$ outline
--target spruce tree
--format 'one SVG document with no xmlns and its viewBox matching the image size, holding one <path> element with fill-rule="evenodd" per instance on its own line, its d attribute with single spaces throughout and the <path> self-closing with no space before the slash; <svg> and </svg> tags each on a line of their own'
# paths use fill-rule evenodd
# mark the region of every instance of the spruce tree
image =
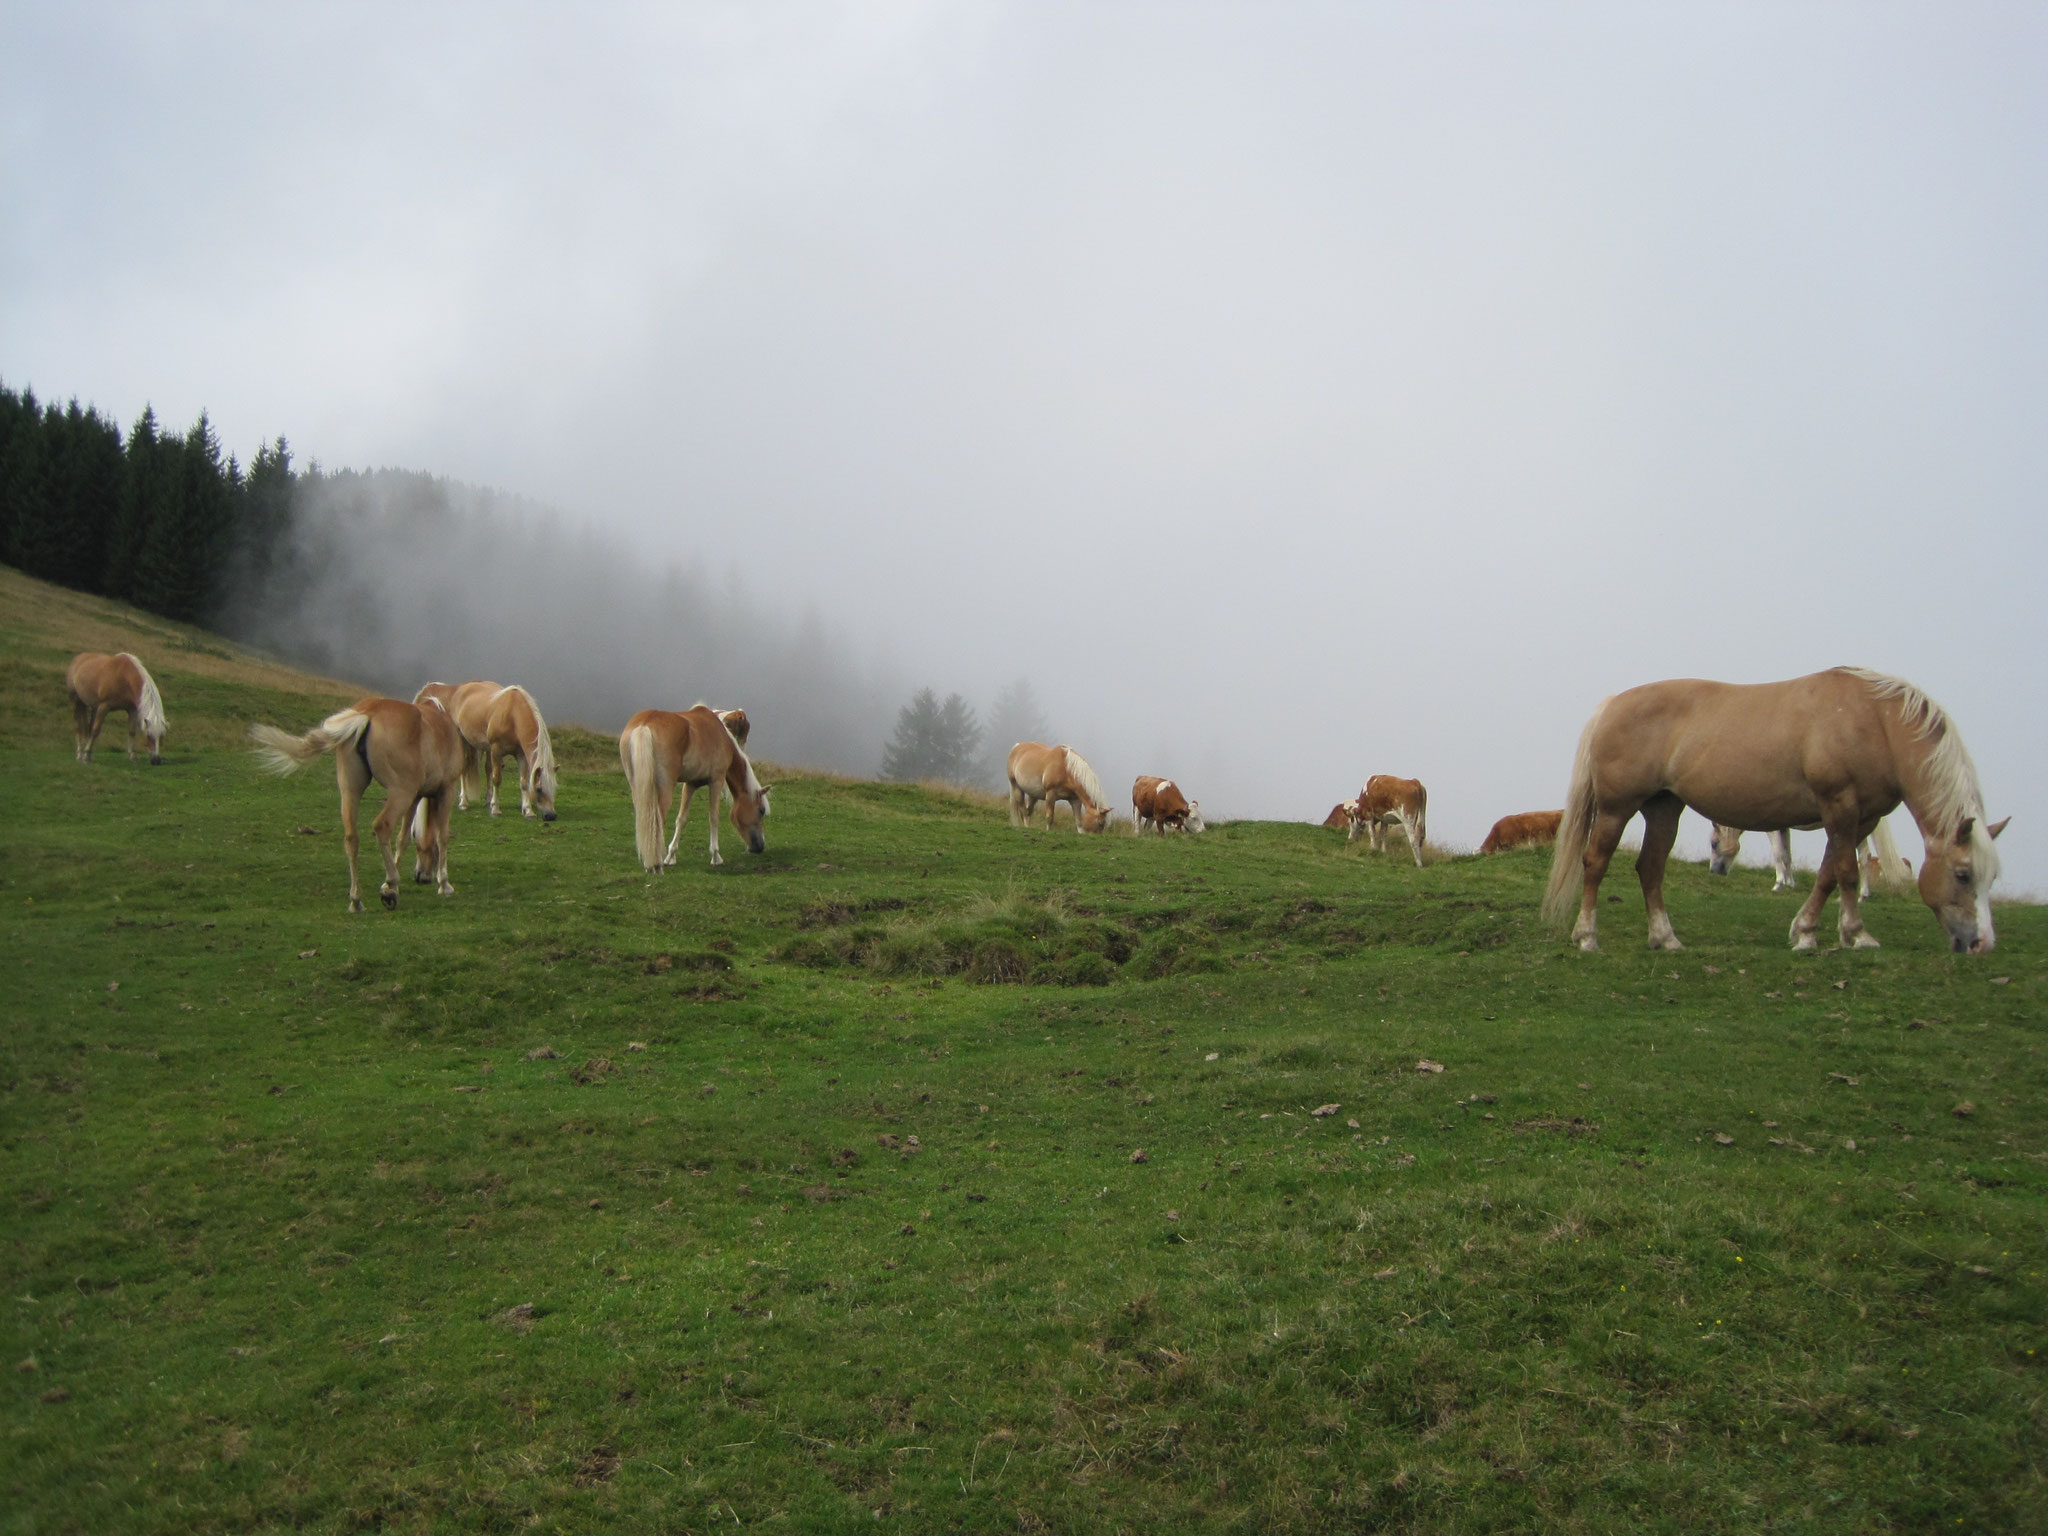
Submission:
<svg viewBox="0 0 2048 1536">
<path fill-rule="evenodd" d="M 940 702 L 930 687 L 919 690 L 899 712 L 894 736 L 886 749 L 882 767 L 883 778 L 899 781 L 938 780 L 965 784 L 971 780 L 982 732 L 974 711 L 957 692 Z"/>
<path fill-rule="evenodd" d="M 124 453 L 124 475 L 116 517 L 107 544 L 106 564 L 100 590 L 121 600 L 135 597 L 138 570 L 148 531 L 165 493 L 164 476 L 170 472 L 166 460 L 176 443 L 162 437 L 152 407 L 148 405 L 130 430 Z"/>
<path fill-rule="evenodd" d="M 1029 680 L 1021 677 L 998 693 L 990 708 L 986 733 L 987 750 L 984 762 L 984 776 L 999 787 L 1007 783 L 1007 756 L 1013 746 L 1024 741 L 1051 742 L 1051 730 L 1044 717 L 1042 707 Z"/>
<path fill-rule="evenodd" d="M 25 388 L 10 412 L 12 422 L 0 460 L 0 526 L 5 528 L 5 544 L 0 546 L 0 558 L 32 574 L 39 574 L 47 539 L 48 511 L 47 456 L 43 413 L 31 389 Z"/>
</svg>

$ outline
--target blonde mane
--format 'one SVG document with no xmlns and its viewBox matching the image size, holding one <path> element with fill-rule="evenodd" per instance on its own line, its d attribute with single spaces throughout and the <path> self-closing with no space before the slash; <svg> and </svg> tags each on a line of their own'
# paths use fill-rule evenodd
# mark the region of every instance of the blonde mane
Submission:
<svg viewBox="0 0 2048 1536">
<path fill-rule="evenodd" d="M 1081 756 L 1070 747 L 1063 747 L 1068 772 L 1088 797 L 1091 811 L 1102 808 L 1106 804 L 1100 783 L 1093 769 Z"/>
<path fill-rule="evenodd" d="M 529 691 L 517 685 L 509 685 L 502 691 L 518 693 L 526 702 L 533 716 L 536 728 L 536 740 L 532 770 L 536 776 L 545 773 L 550 783 L 554 783 L 558 778 L 549 732 L 540 708 Z"/>
<path fill-rule="evenodd" d="M 142 680 L 142 686 L 137 708 L 144 734 L 159 741 L 168 728 L 159 690 L 147 668 L 131 653 L 122 652 L 119 656 L 134 665 Z"/>
<path fill-rule="evenodd" d="M 1864 668 L 1844 667 L 1841 671 L 1865 683 L 1874 698 L 1895 702 L 1900 721 L 1917 739 L 1928 743 L 1928 754 L 1923 766 L 1928 782 L 1929 803 L 1925 810 L 1942 835 L 1947 836 L 1965 818 L 1973 819 L 1972 856 L 1986 889 L 1997 877 L 2000 867 L 1994 843 L 1987 830 L 1983 796 L 1976 766 L 1950 715 L 1923 690 L 1903 679 Z"/>
</svg>

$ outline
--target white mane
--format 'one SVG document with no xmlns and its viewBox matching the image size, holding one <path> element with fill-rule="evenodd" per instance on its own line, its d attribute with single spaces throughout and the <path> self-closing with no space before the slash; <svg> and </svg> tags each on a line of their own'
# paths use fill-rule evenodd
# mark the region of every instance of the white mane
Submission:
<svg viewBox="0 0 2048 1536">
<path fill-rule="evenodd" d="M 744 787 L 748 794 L 759 794 L 762 787 L 753 769 L 751 761 L 725 722 L 721 712 L 701 699 L 691 707 L 708 709 L 719 721 L 732 743 L 734 754 L 745 771 Z"/>
<path fill-rule="evenodd" d="M 1947 835 L 1965 818 L 1973 818 L 1972 857 L 1986 889 L 1997 878 L 2000 867 L 1994 843 L 1987 830 L 1983 797 L 1977 769 L 1949 714 L 1919 687 L 1902 679 L 1865 668 L 1846 667 L 1841 670 L 1867 684 L 1874 698 L 1896 700 L 1900 720 L 1917 738 L 1930 743 L 1924 768 L 1930 785 L 1927 813 L 1942 835 Z"/>
<path fill-rule="evenodd" d="M 1102 788 L 1094 771 L 1086 761 L 1070 747 L 1063 747 L 1068 773 L 1079 785 L 1087 796 L 1092 810 L 1105 804 Z"/>
<path fill-rule="evenodd" d="M 138 710 L 144 734 L 159 741 L 168 728 L 159 690 L 147 668 L 131 653 L 124 652 L 119 655 L 134 665 L 142 680 Z"/>
<path fill-rule="evenodd" d="M 537 782 L 543 772 L 552 785 L 558 778 L 549 732 L 540 708 L 529 691 L 517 685 L 508 685 L 502 692 L 517 692 L 525 699 L 534 719 L 536 727 L 536 740 L 532 770 Z"/>
</svg>

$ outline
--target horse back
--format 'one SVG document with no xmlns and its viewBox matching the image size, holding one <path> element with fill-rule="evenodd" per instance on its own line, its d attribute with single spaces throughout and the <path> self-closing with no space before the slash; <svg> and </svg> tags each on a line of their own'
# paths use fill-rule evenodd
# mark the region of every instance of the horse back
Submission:
<svg viewBox="0 0 2048 1536">
<path fill-rule="evenodd" d="M 142 691 L 141 668 L 134 658 L 125 653 L 113 654 L 87 652 L 76 655 L 66 670 L 66 691 L 75 699 L 91 705 L 106 704 L 113 708 L 129 707 L 139 700 Z"/>
</svg>

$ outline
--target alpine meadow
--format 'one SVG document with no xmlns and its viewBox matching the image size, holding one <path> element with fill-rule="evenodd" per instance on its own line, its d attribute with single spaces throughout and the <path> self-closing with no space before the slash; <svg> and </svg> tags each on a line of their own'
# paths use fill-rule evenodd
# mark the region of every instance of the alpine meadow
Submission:
<svg viewBox="0 0 2048 1536">
<path fill-rule="evenodd" d="M 247 746 L 254 721 L 300 732 L 367 690 L 300 672 L 204 631 L 0 568 L 0 881 L 8 962 L 0 1106 L 7 1360 L 0 1532 L 664 1530 L 1844 1532 L 2041 1530 L 2048 1343 L 2043 910 L 2001 903 L 1995 953 L 1957 956 L 1912 894 L 1877 894 L 1865 910 L 1882 949 L 1793 955 L 1768 872 L 1673 863 L 1665 887 L 1687 950 L 1644 951 L 1634 881 L 1610 880 L 1608 951 L 1581 955 L 1539 917 L 1548 850 L 1412 859 L 1313 825 L 1238 821 L 1171 838 L 1013 830 L 998 797 L 768 766 L 794 726 L 754 713 L 755 766 L 774 787 L 764 852 L 705 863 L 699 798 L 675 868 L 643 874 L 615 739 L 554 720 L 558 821 L 455 813 L 445 898 L 407 879 L 394 910 L 349 915 L 332 775 L 263 776 Z M 161 768 L 129 761 L 112 726 L 90 765 L 74 761 L 63 671 L 81 649 L 141 656 L 169 714 Z"/>
</svg>

